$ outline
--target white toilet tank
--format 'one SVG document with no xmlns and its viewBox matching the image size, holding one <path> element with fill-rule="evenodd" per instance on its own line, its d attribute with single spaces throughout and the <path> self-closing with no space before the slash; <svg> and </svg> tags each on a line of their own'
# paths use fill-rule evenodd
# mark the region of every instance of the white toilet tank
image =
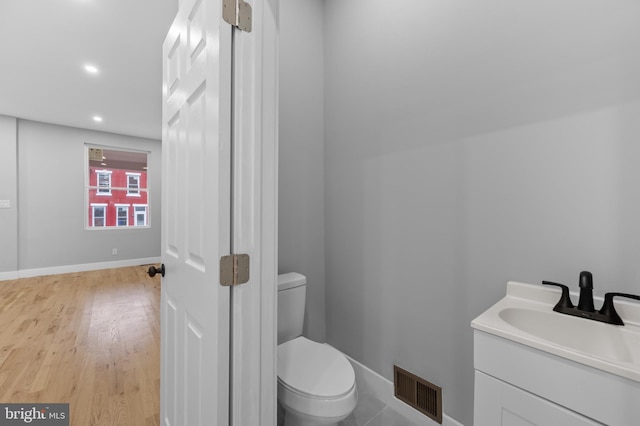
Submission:
<svg viewBox="0 0 640 426">
<path fill-rule="evenodd" d="M 278 277 L 278 344 L 284 343 L 302 335 L 304 322 L 305 303 L 306 293 L 306 277 L 298 273 L 292 272 L 291 273 L 281 274 Z"/>
</svg>

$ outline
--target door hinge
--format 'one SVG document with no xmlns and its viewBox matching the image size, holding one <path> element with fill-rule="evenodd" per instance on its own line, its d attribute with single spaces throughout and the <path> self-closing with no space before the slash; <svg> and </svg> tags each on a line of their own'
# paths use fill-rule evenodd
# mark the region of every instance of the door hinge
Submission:
<svg viewBox="0 0 640 426">
<path fill-rule="evenodd" d="M 250 263 L 250 259 L 248 254 L 235 254 L 233 255 L 224 256 L 220 258 L 220 284 L 223 286 L 231 286 L 243 284 L 249 281 Z"/>
<path fill-rule="evenodd" d="M 242 0 L 223 0 L 223 19 L 229 24 L 238 28 L 243 31 L 248 32 L 252 32 L 252 9 L 250 4 Z"/>
</svg>

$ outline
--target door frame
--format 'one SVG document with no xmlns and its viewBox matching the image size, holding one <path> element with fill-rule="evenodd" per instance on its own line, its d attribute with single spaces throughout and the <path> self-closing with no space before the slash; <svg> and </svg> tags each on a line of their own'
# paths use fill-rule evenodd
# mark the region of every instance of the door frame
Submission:
<svg viewBox="0 0 640 426">
<path fill-rule="evenodd" d="M 277 382 L 276 359 L 277 335 L 277 285 L 278 187 L 278 36 L 279 0 L 252 0 L 253 16 L 253 30 L 249 33 L 234 29 L 235 62 L 234 67 L 235 92 L 234 109 L 234 148 L 233 173 L 234 187 L 232 197 L 234 205 L 233 237 L 234 253 L 249 253 L 251 260 L 251 276 L 249 282 L 232 288 L 231 398 L 230 425 L 235 426 L 275 426 L 277 414 Z"/>
</svg>

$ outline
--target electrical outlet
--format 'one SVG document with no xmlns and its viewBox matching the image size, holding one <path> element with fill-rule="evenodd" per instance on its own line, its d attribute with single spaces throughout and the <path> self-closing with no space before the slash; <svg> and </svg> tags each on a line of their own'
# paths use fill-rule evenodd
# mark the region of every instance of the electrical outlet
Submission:
<svg viewBox="0 0 640 426">
<path fill-rule="evenodd" d="M 113 249 L 112 250 L 112 255 L 116 255 L 118 254 L 118 250 L 119 249 L 115 248 Z"/>
<path fill-rule="evenodd" d="M 9 209 L 11 206 L 10 200 L 0 200 L 0 208 L 5 209 Z"/>
</svg>

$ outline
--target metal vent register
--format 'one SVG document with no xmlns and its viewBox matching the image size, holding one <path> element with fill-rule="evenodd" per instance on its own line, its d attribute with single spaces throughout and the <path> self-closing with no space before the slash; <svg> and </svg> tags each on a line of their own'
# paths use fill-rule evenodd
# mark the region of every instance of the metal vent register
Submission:
<svg viewBox="0 0 640 426">
<path fill-rule="evenodd" d="M 440 424 L 442 423 L 442 388 L 425 380 L 394 365 L 394 391 L 396 397 L 429 417 Z"/>
</svg>

